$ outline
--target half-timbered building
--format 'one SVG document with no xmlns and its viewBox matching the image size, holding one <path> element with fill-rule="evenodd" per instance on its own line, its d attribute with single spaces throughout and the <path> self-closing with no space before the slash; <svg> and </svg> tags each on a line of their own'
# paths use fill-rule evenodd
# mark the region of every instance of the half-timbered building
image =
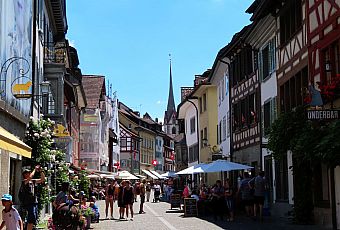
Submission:
<svg viewBox="0 0 340 230">
<path fill-rule="evenodd" d="M 278 108 L 281 113 L 290 111 L 304 103 L 303 94 L 304 89 L 308 86 L 308 63 L 307 40 L 307 29 L 305 13 L 306 0 L 285 0 L 277 11 L 276 19 L 277 29 L 276 34 L 277 38 L 277 68 L 276 70 L 278 86 Z M 275 161 L 275 165 L 276 201 L 280 201 L 284 203 L 293 204 L 294 191 L 293 180 L 293 174 L 291 166 L 293 165 L 292 158 L 292 152 L 288 151 L 287 156 Z"/>
<path fill-rule="evenodd" d="M 241 163 L 253 166 L 255 171 L 260 165 L 261 160 L 260 147 L 260 122 L 259 118 L 260 110 L 260 95 L 259 78 L 255 71 L 256 61 L 256 54 L 250 44 L 245 41 L 247 34 L 253 25 L 248 25 L 242 29 L 239 33 L 235 34 L 226 52 L 226 56 L 230 61 L 230 95 L 232 135 L 231 136 L 231 157 L 232 161 Z"/>
<path fill-rule="evenodd" d="M 316 89 L 322 91 L 323 86 L 331 85 L 337 82 L 340 74 L 340 0 L 323 0 L 321 1 L 311 0 L 306 2 L 307 24 L 307 38 L 309 62 L 309 73 L 311 85 Z M 320 163 L 313 178 L 317 184 L 323 186 L 315 186 L 314 191 L 314 210 L 316 222 L 327 226 L 328 227 L 333 226 L 334 229 L 340 229 L 340 166 L 333 168 L 328 168 L 324 165 Z M 324 101 L 320 105 L 327 109 L 338 109 L 340 105 L 339 95 L 335 95 L 333 100 L 328 100 L 323 96 Z"/>
<path fill-rule="evenodd" d="M 120 170 L 124 170 L 129 171 L 133 173 L 139 174 L 139 152 L 138 148 L 139 144 L 139 139 L 138 134 L 132 131 L 131 128 L 124 126 L 126 125 L 120 122 Z"/>
</svg>

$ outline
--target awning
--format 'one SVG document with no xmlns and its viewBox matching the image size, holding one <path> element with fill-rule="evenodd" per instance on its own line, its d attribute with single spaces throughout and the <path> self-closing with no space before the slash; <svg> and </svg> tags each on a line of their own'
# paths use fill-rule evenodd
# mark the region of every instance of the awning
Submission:
<svg viewBox="0 0 340 230">
<path fill-rule="evenodd" d="M 165 177 L 161 176 L 158 172 L 151 170 L 149 171 L 160 179 L 167 179 Z"/>
<path fill-rule="evenodd" d="M 20 140 L 15 136 L 7 131 L 1 127 L 0 128 L 0 148 L 8 151 L 14 153 L 24 156 L 24 157 L 31 158 L 31 153 L 32 149 L 30 147 Z"/>
<path fill-rule="evenodd" d="M 150 172 L 151 171 L 146 170 L 142 170 L 144 173 L 153 179 L 157 179 L 159 178 Z"/>
</svg>

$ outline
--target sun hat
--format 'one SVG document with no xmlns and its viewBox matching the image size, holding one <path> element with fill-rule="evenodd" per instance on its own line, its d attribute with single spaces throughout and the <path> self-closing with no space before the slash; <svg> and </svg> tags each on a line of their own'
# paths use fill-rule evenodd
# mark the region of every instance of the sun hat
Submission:
<svg viewBox="0 0 340 230">
<path fill-rule="evenodd" d="M 8 201 L 12 201 L 12 195 L 8 194 L 4 194 L 1 199 L 2 200 Z"/>
</svg>

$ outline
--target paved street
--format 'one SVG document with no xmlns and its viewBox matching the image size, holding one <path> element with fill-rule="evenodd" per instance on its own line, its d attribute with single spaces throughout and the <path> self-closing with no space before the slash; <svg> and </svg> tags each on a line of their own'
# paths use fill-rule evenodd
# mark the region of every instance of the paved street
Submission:
<svg viewBox="0 0 340 230">
<path fill-rule="evenodd" d="M 235 222 L 232 223 L 224 221 L 214 221 L 213 218 L 204 219 L 193 217 L 188 217 L 184 218 L 182 213 L 173 210 L 169 210 L 171 204 L 165 203 L 146 203 L 145 208 L 146 214 L 138 214 L 139 208 L 139 202 L 134 204 L 134 210 L 136 213 L 133 221 L 129 220 L 121 221 L 117 219 L 119 217 L 117 204 L 114 205 L 115 211 L 114 220 L 103 220 L 105 217 L 105 205 L 104 201 L 99 201 L 98 203 L 100 207 L 101 215 L 101 219 L 100 223 L 90 225 L 95 229 L 118 229 L 133 230 L 137 229 L 158 230 L 186 230 L 191 229 L 214 230 L 221 229 L 242 230 L 246 229 L 277 230 L 289 229 L 306 230 L 320 230 L 322 229 L 315 226 L 309 226 L 293 225 L 285 220 L 274 220 L 270 218 L 265 219 L 263 223 L 243 217 L 237 217 Z"/>
</svg>

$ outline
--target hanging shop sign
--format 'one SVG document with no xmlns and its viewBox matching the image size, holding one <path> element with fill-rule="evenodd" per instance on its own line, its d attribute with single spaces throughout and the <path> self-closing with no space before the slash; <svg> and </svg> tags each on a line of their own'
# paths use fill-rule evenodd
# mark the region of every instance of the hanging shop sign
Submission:
<svg viewBox="0 0 340 230">
<path fill-rule="evenodd" d="M 11 88 L 13 96 L 17 99 L 27 99 L 32 97 L 32 82 L 29 78 L 25 77 L 21 77 L 16 79 L 12 82 L 12 86 Z M 19 84 L 19 80 L 20 78 L 20 82 Z"/>
<path fill-rule="evenodd" d="M 308 120 L 335 120 L 339 119 L 340 116 L 339 115 L 340 110 L 307 110 L 307 116 Z"/>
<path fill-rule="evenodd" d="M 59 137 L 66 137 L 70 136 L 69 132 L 68 131 L 64 126 L 60 124 L 56 124 L 54 130 L 53 129 L 54 135 L 54 136 Z"/>
</svg>

